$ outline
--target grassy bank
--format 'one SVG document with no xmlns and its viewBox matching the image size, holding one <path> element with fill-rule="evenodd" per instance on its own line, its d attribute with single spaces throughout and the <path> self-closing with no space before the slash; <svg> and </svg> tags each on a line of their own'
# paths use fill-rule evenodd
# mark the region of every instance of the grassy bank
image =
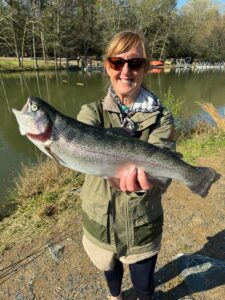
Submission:
<svg viewBox="0 0 225 300">
<path fill-rule="evenodd" d="M 40 160 L 36 166 L 23 166 L 20 176 L 14 184 L 14 189 L 11 195 L 11 200 L 17 202 L 18 206 L 15 212 L 9 217 L 0 222 L 0 252 L 21 241 L 25 241 L 30 239 L 34 239 L 40 235 L 49 234 L 56 224 L 59 226 L 65 225 L 80 209 L 80 200 L 78 195 L 78 191 L 83 182 L 83 174 L 77 173 L 63 167 L 56 163 L 55 161 L 46 159 L 48 160 Z"/>
<path fill-rule="evenodd" d="M 30 58 L 24 58 L 23 63 L 23 68 L 22 68 L 18 66 L 18 62 L 16 58 L 12 58 L 0 57 L 0 72 L 8 72 L 27 71 L 32 71 L 36 70 L 35 62 L 34 59 Z M 38 70 L 54 70 L 55 68 L 55 61 L 53 60 L 49 60 L 45 61 L 41 59 L 39 59 L 37 60 L 38 66 Z M 62 60 L 62 67 L 65 68 L 66 68 L 66 61 L 64 60 Z"/>
<path fill-rule="evenodd" d="M 216 153 L 220 150 L 221 150 L 225 149 L 225 132 L 221 131 L 216 128 L 208 128 L 206 132 L 204 133 L 200 133 L 196 132 L 192 135 L 187 138 L 183 138 L 179 141 L 178 142 L 177 147 L 177 151 L 183 154 L 183 159 L 188 162 L 194 164 L 195 164 L 196 159 L 197 159 L 202 156 L 209 156 Z"/>
<path fill-rule="evenodd" d="M 11 195 L 12 200 L 17 201 L 18 207 L 14 214 L 0 222 L 0 252 L 10 247 L 16 242 L 29 240 L 44 234 L 48 235 L 55 226 L 63 226 L 80 211 L 80 207 L 79 190 L 83 182 L 83 175 L 72 171 L 61 166 L 52 160 L 40 160 L 38 165 L 31 167 L 23 166 L 20 177 L 16 179 L 14 191 Z M 184 160 L 190 163 L 195 164 L 198 157 L 210 155 L 216 153 L 220 150 L 225 150 L 225 133 L 217 129 L 212 128 L 204 133 L 194 132 L 189 137 L 183 138 L 178 142 L 177 150 L 183 154 Z"/>
</svg>

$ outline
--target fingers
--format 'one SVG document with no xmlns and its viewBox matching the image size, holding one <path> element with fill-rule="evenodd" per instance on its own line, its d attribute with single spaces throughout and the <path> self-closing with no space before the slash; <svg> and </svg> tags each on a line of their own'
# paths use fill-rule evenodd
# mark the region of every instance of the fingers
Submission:
<svg viewBox="0 0 225 300">
<path fill-rule="evenodd" d="M 146 190 L 151 190 L 153 186 L 153 185 L 148 179 L 147 175 L 144 170 L 140 168 L 141 169 L 138 169 L 137 175 L 137 179 L 141 187 L 141 189 Z"/>
<path fill-rule="evenodd" d="M 128 192 L 136 191 L 141 189 L 139 183 L 138 185 L 137 176 L 137 170 L 134 165 L 128 169 L 128 170 L 123 173 L 120 179 L 120 187 L 121 191 L 130 191 Z"/>
<path fill-rule="evenodd" d="M 150 181 L 149 183 L 148 177 L 144 170 L 142 168 L 138 169 L 133 165 L 130 165 L 128 169 L 128 167 L 120 172 L 119 177 L 119 178 L 110 177 L 108 179 L 112 187 L 115 188 L 119 189 L 124 192 L 133 192 L 143 190 L 151 190 L 153 186 L 153 185 Z"/>
</svg>

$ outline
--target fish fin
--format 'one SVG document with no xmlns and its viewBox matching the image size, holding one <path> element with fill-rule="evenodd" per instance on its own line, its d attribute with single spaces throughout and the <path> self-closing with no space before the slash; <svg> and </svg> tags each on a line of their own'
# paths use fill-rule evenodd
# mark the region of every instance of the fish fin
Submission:
<svg viewBox="0 0 225 300">
<path fill-rule="evenodd" d="M 107 128 L 106 130 L 109 132 L 118 134 L 128 136 L 132 136 L 134 134 L 132 130 L 128 128 L 122 127 L 115 127 L 113 128 Z"/>
<path fill-rule="evenodd" d="M 50 156 L 56 161 L 59 163 L 63 164 L 64 165 L 65 165 L 64 161 L 58 156 L 53 152 L 49 146 L 45 146 L 45 149 Z"/>
<path fill-rule="evenodd" d="M 212 169 L 213 168 L 203 167 L 198 167 L 199 170 L 202 175 L 201 181 L 197 184 L 193 184 L 187 183 L 188 187 L 190 188 L 192 192 L 197 194 L 201 196 L 202 197 L 206 197 L 211 186 L 213 182 L 217 181 L 220 177 L 221 176 Z"/>
</svg>

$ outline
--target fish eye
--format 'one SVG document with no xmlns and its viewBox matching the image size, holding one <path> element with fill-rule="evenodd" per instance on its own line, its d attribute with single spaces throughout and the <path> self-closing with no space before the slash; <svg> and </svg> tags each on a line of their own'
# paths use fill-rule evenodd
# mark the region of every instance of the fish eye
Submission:
<svg viewBox="0 0 225 300">
<path fill-rule="evenodd" d="M 31 106 L 31 111 L 35 112 L 36 111 L 39 109 L 38 105 L 34 103 L 32 103 Z"/>
</svg>

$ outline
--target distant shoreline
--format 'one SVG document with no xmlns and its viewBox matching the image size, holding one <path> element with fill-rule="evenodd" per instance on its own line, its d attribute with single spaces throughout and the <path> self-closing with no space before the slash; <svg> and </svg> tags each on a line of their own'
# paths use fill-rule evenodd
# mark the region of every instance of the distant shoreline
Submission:
<svg viewBox="0 0 225 300">
<path fill-rule="evenodd" d="M 82 63 L 82 59 L 69 59 L 63 58 L 55 60 L 53 59 L 49 59 L 45 61 L 44 59 L 40 58 L 37 59 L 37 67 L 35 64 L 35 60 L 32 58 L 23 58 L 23 67 L 18 66 L 18 61 L 16 57 L 0 57 L 0 73 L 8 73 L 30 71 L 48 71 L 57 70 L 84 71 L 103 70 L 103 62 L 99 60 L 92 60 L 91 65 L 90 62 L 84 65 Z M 157 65 L 151 64 L 149 67 L 149 73 L 158 73 L 165 69 L 165 72 L 169 71 L 173 69 L 191 69 L 195 70 L 200 69 L 218 69 L 225 70 L 225 62 L 215 64 L 211 62 L 200 62 L 186 63 L 181 59 L 174 63 L 166 60 L 163 64 Z"/>
<path fill-rule="evenodd" d="M 19 66 L 18 61 L 16 57 L 0 57 L 0 73 L 10 73 L 17 72 L 32 71 L 63 70 L 70 69 L 70 68 L 74 70 L 81 70 L 77 63 L 77 60 L 71 60 L 68 64 L 65 58 L 61 58 L 61 64 L 59 59 L 57 60 L 57 64 L 56 66 L 56 61 L 54 59 L 50 59 L 45 61 L 42 59 L 37 59 L 37 66 L 36 68 L 35 61 L 33 58 L 23 58 L 23 67 Z"/>
</svg>

